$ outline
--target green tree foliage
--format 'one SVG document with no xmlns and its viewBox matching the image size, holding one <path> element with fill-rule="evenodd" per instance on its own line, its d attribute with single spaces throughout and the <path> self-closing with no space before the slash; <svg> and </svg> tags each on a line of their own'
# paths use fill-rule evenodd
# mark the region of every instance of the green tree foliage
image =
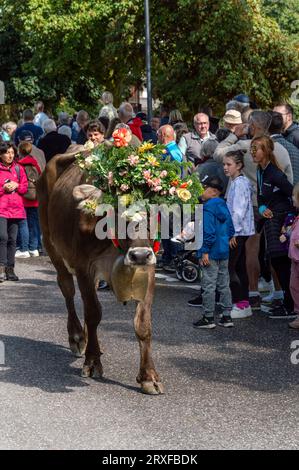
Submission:
<svg viewBox="0 0 299 470">
<path fill-rule="evenodd" d="M 289 36 L 292 41 L 299 46 L 299 4 L 298 0 L 262 0 L 263 8 L 263 12 L 267 15 L 275 19 L 279 25 L 282 31 Z"/>
<path fill-rule="evenodd" d="M 0 79 L 7 80 L 9 99 L 14 102 L 27 102 L 36 98 L 42 98 L 50 104 L 60 101 L 89 106 L 96 102 L 105 87 L 116 95 L 116 101 L 127 98 L 130 85 L 140 85 L 145 78 L 144 39 L 144 0 L 138 0 L 38 0 L 0 0 L 0 42 L 1 50 L 7 51 L 1 59 Z M 262 0 L 150 0 L 152 48 L 152 67 L 153 89 L 155 96 L 171 103 L 180 103 L 192 111 L 196 110 L 199 104 L 209 104 L 218 109 L 222 108 L 224 102 L 238 92 L 248 93 L 260 106 L 269 106 L 276 98 L 287 97 L 291 94 L 290 83 L 299 77 L 299 62 L 298 51 L 278 26 L 275 14 L 272 19 L 261 12 Z M 8 44 L 12 40 L 14 45 L 8 48 L 2 44 Z"/>
</svg>

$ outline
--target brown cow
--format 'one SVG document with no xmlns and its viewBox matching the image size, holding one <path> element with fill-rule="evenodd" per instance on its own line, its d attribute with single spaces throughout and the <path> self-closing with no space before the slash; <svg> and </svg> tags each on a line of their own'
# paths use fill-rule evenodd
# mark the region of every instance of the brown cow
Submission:
<svg viewBox="0 0 299 470">
<path fill-rule="evenodd" d="M 107 280 L 118 300 L 125 301 L 133 299 L 138 301 L 134 322 L 135 332 L 139 342 L 141 359 L 137 382 L 141 384 L 142 392 L 149 394 L 163 394 L 163 388 L 151 357 L 151 312 L 155 283 L 155 265 L 156 259 L 149 240 L 125 240 L 120 242 L 125 252 L 122 256 L 109 239 L 99 240 L 95 235 L 96 217 L 86 214 L 78 209 L 78 201 L 99 193 L 101 191 L 86 183 L 84 174 L 75 162 L 75 152 L 55 157 L 49 162 L 38 183 L 38 192 L 40 204 L 40 219 L 44 245 L 57 271 L 58 284 L 64 296 L 68 312 L 68 321 L 67 325 L 70 347 L 73 353 L 81 355 L 85 353 L 85 360 L 82 372 L 83 377 L 91 377 L 102 376 L 101 352 L 97 336 L 97 329 L 102 315 L 96 289 L 99 279 Z M 83 329 L 75 311 L 74 300 L 75 290 L 73 276 L 76 275 L 84 307 L 84 327 Z"/>
</svg>

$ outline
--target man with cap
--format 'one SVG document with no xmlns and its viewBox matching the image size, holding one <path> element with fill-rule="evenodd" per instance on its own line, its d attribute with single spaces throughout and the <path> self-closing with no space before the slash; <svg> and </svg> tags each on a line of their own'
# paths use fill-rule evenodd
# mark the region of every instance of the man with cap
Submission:
<svg viewBox="0 0 299 470">
<path fill-rule="evenodd" d="M 44 152 L 33 144 L 34 140 L 33 134 L 29 131 L 23 130 L 19 135 L 19 139 L 20 143 L 26 141 L 24 142 L 28 142 L 32 144 L 32 148 L 31 155 L 32 156 L 36 159 L 39 166 L 42 172 L 44 170 L 46 165 L 46 161 Z"/>
<path fill-rule="evenodd" d="M 241 114 L 239 111 L 232 109 L 227 111 L 226 112 L 224 116 L 223 115 L 224 127 L 226 128 L 233 132 L 235 131 L 237 125 L 242 124 L 242 121 Z"/>
</svg>

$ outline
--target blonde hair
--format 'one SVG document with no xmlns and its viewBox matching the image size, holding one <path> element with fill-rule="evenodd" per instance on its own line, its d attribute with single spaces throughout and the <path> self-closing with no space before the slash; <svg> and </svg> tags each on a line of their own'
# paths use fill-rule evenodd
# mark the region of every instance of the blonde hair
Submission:
<svg viewBox="0 0 299 470">
<path fill-rule="evenodd" d="M 251 148 L 254 143 L 259 142 L 261 143 L 261 148 L 265 155 L 266 154 L 269 161 L 279 169 L 281 170 L 281 169 L 278 163 L 274 154 L 274 143 L 272 139 L 269 136 L 265 135 L 261 135 L 261 136 L 254 137 L 251 142 Z"/>
<path fill-rule="evenodd" d="M 293 189 L 293 195 L 297 202 L 299 203 L 299 182 L 297 183 L 296 183 Z"/>
</svg>

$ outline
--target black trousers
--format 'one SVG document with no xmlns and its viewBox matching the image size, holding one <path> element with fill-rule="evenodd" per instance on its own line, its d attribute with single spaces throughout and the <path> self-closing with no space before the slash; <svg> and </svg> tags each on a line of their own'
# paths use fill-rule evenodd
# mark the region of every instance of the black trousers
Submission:
<svg viewBox="0 0 299 470">
<path fill-rule="evenodd" d="M 236 236 L 237 244 L 236 248 L 231 248 L 230 251 L 229 264 L 230 286 L 231 291 L 232 295 L 232 302 L 236 303 L 240 301 L 249 299 L 249 283 L 247 274 L 246 263 L 246 253 L 245 244 L 248 238 L 247 236 L 241 236 L 237 237 Z"/>
<path fill-rule="evenodd" d="M 288 312 L 292 312 L 294 309 L 294 303 L 290 291 L 290 285 L 291 265 L 291 261 L 287 254 L 283 256 L 271 258 L 271 263 L 274 270 L 278 278 L 280 284 L 284 293 L 284 301 L 283 303 Z"/>
<path fill-rule="evenodd" d="M 0 217 L 0 266 L 14 267 L 15 261 L 16 241 L 18 230 L 18 219 L 9 219 Z"/>
</svg>

